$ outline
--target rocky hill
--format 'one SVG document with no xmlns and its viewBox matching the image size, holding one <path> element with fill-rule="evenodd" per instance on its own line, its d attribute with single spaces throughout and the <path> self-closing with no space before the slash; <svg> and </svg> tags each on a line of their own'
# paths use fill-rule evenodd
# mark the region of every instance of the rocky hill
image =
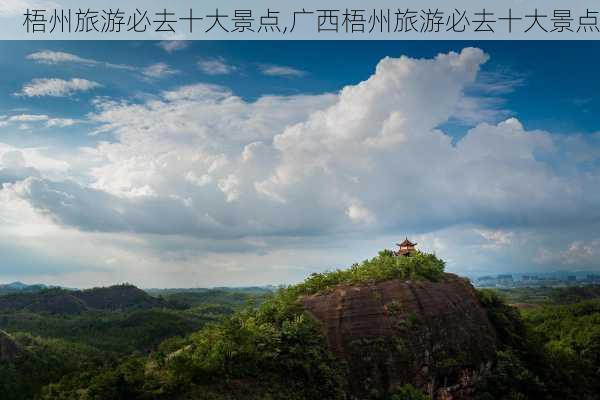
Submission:
<svg viewBox="0 0 600 400">
<path fill-rule="evenodd" d="M 79 314 L 88 310 L 120 310 L 147 309 L 161 307 L 170 307 L 169 303 L 159 298 L 154 298 L 142 290 L 132 285 L 116 285 L 114 286 L 81 290 L 49 289 L 34 293 L 16 293 L 0 296 L 0 311 L 28 311 L 40 313 L 59 314 Z"/>
<path fill-rule="evenodd" d="M 347 363 L 349 376 L 349 392 L 356 399 L 384 396 L 398 385 L 409 382 L 428 393 L 436 400 L 469 399 L 479 376 L 490 367 L 497 348 L 497 335 L 484 309 L 480 304 L 474 289 L 467 280 L 451 274 L 444 274 L 443 278 L 436 282 L 424 280 L 415 281 L 395 279 L 368 284 L 340 285 L 328 291 L 303 297 L 304 308 L 321 322 L 329 346 L 335 355 Z"/>
<path fill-rule="evenodd" d="M 168 305 L 163 300 L 151 296 L 144 291 L 132 285 L 125 284 L 106 287 L 95 288 L 81 291 L 77 291 L 73 294 L 88 307 L 94 309 L 110 310 L 127 309 L 147 309 L 157 307 L 163 307 Z"/>
</svg>

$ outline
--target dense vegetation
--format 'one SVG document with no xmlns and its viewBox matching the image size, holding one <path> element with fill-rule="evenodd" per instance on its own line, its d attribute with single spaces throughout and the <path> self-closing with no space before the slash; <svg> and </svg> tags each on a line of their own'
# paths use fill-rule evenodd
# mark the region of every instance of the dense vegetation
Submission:
<svg viewBox="0 0 600 400">
<path fill-rule="evenodd" d="M 417 252 L 409 257 L 397 257 L 391 250 L 385 250 L 380 252 L 378 256 L 354 265 L 347 269 L 342 269 L 321 273 L 314 273 L 303 282 L 287 289 L 295 296 L 312 294 L 329 289 L 341 284 L 348 284 L 352 285 L 396 279 L 405 279 L 439 281 L 443 276 L 445 263 L 432 254 Z"/>
<path fill-rule="evenodd" d="M 129 296 L 121 290 L 95 291 L 78 299 L 85 302 L 85 311 L 76 313 L 43 312 L 28 305 L 50 298 L 47 293 L 33 302 L 15 302 L 26 307 L 4 308 L 0 315 L 0 328 L 10 333 L 20 348 L 19 356 L 10 361 L 0 361 L 0 398 L 8 400 L 53 399 L 103 400 L 134 399 L 261 399 L 343 399 L 348 366 L 337 361 L 330 353 L 315 321 L 306 314 L 298 301 L 300 296 L 330 290 L 337 285 L 377 282 L 393 278 L 436 281 L 443 278 L 444 262 L 431 255 L 418 253 L 411 257 L 395 257 L 386 250 L 374 258 L 346 269 L 312 275 L 300 284 L 281 289 L 272 294 L 242 293 L 228 290 L 156 291 L 150 300 L 135 290 Z M 501 345 L 495 361 L 477 387 L 476 398 L 482 400 L 597 399 L 600 383 L 600 298 L 579 302 L 594 296 L 594 289 L 568 290 L 542 294 L 548 299 L 541 307 L 518 311 L 493 290 L 478 291 L 479 297 L 497 331 Z M 428 397 L 409 384 L 395 388 L 384 400 L 423 400 Z"/>
<path fill-rule="evenodd" d="M 12 332 L 24 331 L 41 336 L 58 338 L 79 343 L 80 358 L 94 363 L 78 370 L 67 352 L 64 360 L 55 360 L 51 375 L 44 374 L 37 379 L 38 397 L 46 399 L 168 399 L 176 397 L 206 399 L 242 398 L 249 399 L 343 399 L 345 368 L 330 353 L 315 321 L 306 314 L 298 301 L 299 296 L 329 289 L 337 285 L 379 281 L 394 278 L 439 280 L 443 275 L 444 262 L 431 255 L 418 253 L 411 257 L 397 257 L 385 250 L 379 256 L 347 269 L 313 275 L 301 284 L 281 289 L 266 300 L 264 295 L 255 296 L 226 290 L 180 292 L 156 291 L 158 308 L 116 312 L 104 296 L 96 289 L 92 308 L 87 296 L 77 296 L 86 300 L 86 312 L 73 315 L 31 312 L 28 301 L 20 301 L 16 311 L 0 316 L 0 326 Z M 14 364 L 13 371 L 25 370 L 47 346 L 57 346 L 55 342 L 37 337 L 28 342 L 26 354 Z M 393 399 L 415 399 L 420 392 L 408 384 L 395 390 Z M 9 391 L 13 399 L 30 398 L 33 388 L 24 396 L 17 395 L 20 391 Z M 41 295 L 45 300 L 60 292 L 55 291 Z M 88 349 L 102 349 L 101 354 L 87 354 Z M 131 304 L 148 304 L 148 299 L 142 298 Z"/>
<path fill-rule="evenodd" d="M 79 292 L 60 289 L 44 289 L 30 293 L 15 293 L 0 297 L 0 329 L 7 331 L 19 345 L 20 353 L 14 360 L 0 362 L 0 398 L 4 400 L 45 398 L 50 399 L 67 398 L 76 399 L 82 398 L 131 399 L 126 390 L 115 398 L 113 386 L 123 390 L 123 384 L 144 376 L 144 366 L 151 352 L 159 353 L 171 344 L 209 324 L 216 324 L 256 297 L 244 294 L 229 294 L 225 296 L 219 291 L 207 291 L 192 304 L 182 303 L 170 298 L 171 294 L 162 298 L 155 298 L 130 285 L 121 285 L 108 288 L 98 288 Z M 69 300 L 74 298 L 81 302 L 84 308 L 74 311 Z M 121 374 L 127 375 L 127 380 L 122 379 Z"/>
<path fill-rule="evenodd" d="M 93 399 L 136 398 L 173 398 L 176 394 L 201 399 L 243 398 L 252 399 L 344 399 L 345 366 L 336 361 L 329 351 L 316 322 L 306 314 L 298 301 L 300 296 L 330 289 L 337 285 L 373 282 L 395 278 L 439 280 L 443 275 L 444 263 L 433 255 L 417 253 L 411 257 L 395 257 L 391 251 L 383 251 L 376 257 L 346 269 L 312 275 L 300 284 L 281 289 L 263 302 L 259 301 L 217 324 L 211 324 L 190 335 L 164 341 L 146 360 L 129 358 L 121 365 L 113 367 L 93 378 L 80 377 L 76 379 L 64 380 L 45 389 L 47 398 L 77 398 L 75 393 L 83 393 Z M 242 300 L 248 300 L 242 294 L 216 290 L 211 292 L 181 293 L 167 293 L 165 297 L 170 304 L 197 306 L 200 301 L 205 307 L 208 300 L 239 305 Z M 392 399 L 416 399 L 420 392 L 408 385 L 398 388 Z M 104 398 L 99 388 L 103 388 L 111 395 Z M 122 387 L 110 391 L 110 387 Z"/>
<path fill-rule="evenodd" d="M 164 293 L 160 296 L 169 302 L 168 303 L 178 308 L 196 307 L 200 306 L 207 307 L 211 306 L 216 307 L 228 306 L 235 307 L 244 306 L 250 301 L 260 303 L 265 296 L 272 292 L 256 293 L 249 294 L 244 292 L 237 292 L 221 289 L 212 289 L 201 291 L 186 291 L 170 293 Z"/>
<path fill-rule="evenodd" d="M 498 332 L 502 345 L 493 368 L 480 384 L 478 400 L 485 400 L 570 399 L 575 400 L 597 399 L 600 389 L 600 299 L 568 305 L 549 305 L 519 312 L 505 303 L 498 294 L 490 290 L 483 290 L 479 292 L 482 303 L 486 306 L 489 315 Z M 569 288 L 564 291 L 569 293 L 573 291 Z"/>
<path fill-rule="evenodd" d="M 211 324 L 187 337 L 176 336 L 164 341 L 150 354 L 132 353 L 115 357 L 107 357 L 105 353 L 91 353 L 92 347 L 82 346 L 64 354 L 59 350 L 64 342 L 55 342 L 45 339 L 30 338 L 25 341 L 26 353 L 15 361 L 9 370 L 15 372 L 0 376 L 0 388 L 6 388 L 7 399 L 30 399 L 34 387 L 25 390 L 27 379 L 25 372 L 29 372 L 48 349 L 54 349 L 48 353 L 53 359 L 52 365 L 45 364 L 44 373 L 34 377 L 38 390 L 45 383 L 50 383 L 37 392 L 40 399 L 170 399 L 180 395 L 192 398 L 305 399 L 328 399 L 341 398 L 343 368 L 333 359 L 319 333 L 315 322 L 304 315 L 298 305 L 285 302 L 283 297 L 275 297 L 256 308 L 246 308 L 220 323 Z M 76 360 L 86 360 L 86 365 L 78 365 Z M 11 383 L 17 378 L 18 391 Z M 17 335 L 18 342 L 27 337 Z"/>
<path fill-rule="evenodd" d="M 152 297 L 140 289 L 128 284 L 124 284 L 103 288 L 96 288 L 85 290 L 68 290 L 60 288 L 50 288 L 31 293 L 27 292 L 20 292 L 0 296 L 0 311 L 29 311 L 47 314 L 79 314 L 91 310 L 125 310 L 173 307 L 162 299 Z"/>
</svg>

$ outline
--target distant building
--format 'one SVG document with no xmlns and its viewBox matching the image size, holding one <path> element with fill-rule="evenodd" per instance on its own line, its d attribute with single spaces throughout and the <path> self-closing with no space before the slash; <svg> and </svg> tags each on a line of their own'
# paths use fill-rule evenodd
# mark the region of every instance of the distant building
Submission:
<svg viewBox="0 0 600 400">
<path fill-rule="evenodd" d="M 523 275 L 522 278 L 523 281 L 528 281 L 532 278 L 528 275 Z"/>
<path fill-rule="evenodd" d="M 416 252 L 415 245 L 416 247 L 417 243 L 413 243 L 407 238 L 402 242 L 397 244 L 399 247 L 398 251 L 394 253 L 398 256 L 409 256 L 414 253 Z"/>
<path fill-rule="evenodd" d="M 576 281 L 576 276 L 571 275 L 567 277 L 567 280 L 570 282 Z"/>
<path fill-rule="evenodd" d="M 595 282 L 600 281 L 600 275 L 594 274 L 588 274 L 586 280 L 590 282 Z"/>
</svg>

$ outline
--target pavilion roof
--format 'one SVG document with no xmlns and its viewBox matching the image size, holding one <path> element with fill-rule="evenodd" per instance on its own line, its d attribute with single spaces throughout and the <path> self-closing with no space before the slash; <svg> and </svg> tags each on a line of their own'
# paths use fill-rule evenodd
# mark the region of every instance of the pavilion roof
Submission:
<svg viewBox="0 0 600 400">
<path fill-rule="evenodd" d="M 407 237 L 403 242 L 396 244 L 399 246 L 415 246 L 418 244 L 416 243 L 412 243 Z"/>
</svg>

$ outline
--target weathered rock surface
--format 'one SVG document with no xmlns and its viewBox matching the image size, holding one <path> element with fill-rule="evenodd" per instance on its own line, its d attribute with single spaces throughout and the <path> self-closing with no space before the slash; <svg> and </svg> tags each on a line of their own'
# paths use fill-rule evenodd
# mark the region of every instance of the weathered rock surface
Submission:
<svg viewBox="0 0 600 400">
<path fill-rule="evenodd" d="M 18 344 L 4 331 L 0 330 L 0 361 L 10 361 L 17 357 L 21 350 Z"/>
<path fill-rule="evenodd" d="M 350 394 L 357 399 L 365 399 L 375 394 L 383 395 L 398 385 L 410 383 L 422 389 L 438 400 L 460 400 L 469 399 L 479 375 L 488 368 L 495 354 L 497 342 L 496 333 L 479 301 L 473 288 L 467 280 L 451 274 L 445 274 L 445 278 L 439 282 L 393 280 L 361 286 L 339 286 L 331 292 L 304 297 L 303 301 L 306 310 L 323 323 L 324 333 L 333 352 L 348 365 Z"/>
</svg>

